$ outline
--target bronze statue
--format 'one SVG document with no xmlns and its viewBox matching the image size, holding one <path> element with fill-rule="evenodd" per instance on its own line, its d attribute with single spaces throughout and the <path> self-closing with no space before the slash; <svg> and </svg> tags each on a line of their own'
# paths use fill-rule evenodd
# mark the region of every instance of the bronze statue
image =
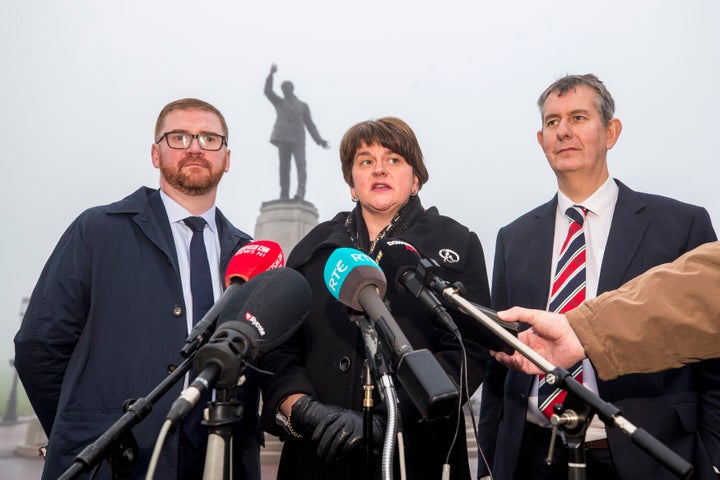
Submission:
<svg viewBox="0 0 720 480">
<path fill-rule="evenodd" d="M 294 93 L 294 85 L 289 81 L 284 81 L 281 85 L 283 97 L 278 96 L 273 90 L 273 76 L 277 71 L 277 65 L 273 63 L 265 83 L 264 93 L 276 109 L 277 117 L 271 136 L 270 142 L 278 147 L 280 164 L 279 168 L 281 192 L 280 199 L 289 199 L 290 169 L 291 157 L 294 157 L 297 169 L 298 179 L 298 185 L 295 200 L 304 200 L 307 174 L 306 168 L 305 145 L 305 129 L 306 127 L 314 141 L 325 149 L 329 148 L 328 142 L 321 137 L 311 117 L 308 105 L 297 98 Z"/>
</svg>

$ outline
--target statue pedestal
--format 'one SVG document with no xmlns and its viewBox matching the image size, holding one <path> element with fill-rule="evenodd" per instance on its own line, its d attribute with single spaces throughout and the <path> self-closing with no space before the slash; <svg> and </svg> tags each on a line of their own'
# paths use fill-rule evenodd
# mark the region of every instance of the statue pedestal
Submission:
<svg viewBox="0 0 720 480">
<path fill-rule="evenodd" d="M 33 416 L 28 425 L 27 430 L 25 443 L 17 445 L 15 452 L 18 455 L 24 457 L 36 458 L 40 456 L 39 449 L 47 444 L 48 440 L 37 417 Z"/>
<path fill-rule="evenodd" d="M 281 247 L 286 258 L 298 242 L 313 228 L 318 224 L 318 212 L 314 205 L 308 201 L 286 200 L 274 200 L 262 203 L 255 228 L 254 238 L 258 240 L 266 239 L 277 242 Z"/>
</svg>

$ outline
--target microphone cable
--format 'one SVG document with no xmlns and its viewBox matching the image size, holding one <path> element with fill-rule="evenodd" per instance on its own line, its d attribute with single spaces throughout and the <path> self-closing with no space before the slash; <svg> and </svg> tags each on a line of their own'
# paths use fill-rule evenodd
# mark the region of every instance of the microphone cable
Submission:
<svg viewBox="0 0 720 480">
<path fill-rule="evenodd" d="M 172 420 L 166 419 L 163 424 L 157 438 L 146 474 L 145 480 L 153 480 L 162 448 L 168 433 L 172 425 Z"/>
<path fill-rule="evenodd" d="M 459 344 L 461 355 L 461 360 L 460 369 L 458 373 L 459 383 L 459 392 L 457 413 L 457 417 L 454 434 L 447 453 L 445 463 L 442 470 L 442 480 L 450 480 L 450 457 L 457 441 L 460 429 L 460 425 L 464 424 L 463 409 L 462 411 L 463 401 L 463 391 L 469 391 L 469 387 L 467 375 L 467 353 L 459 330 L 455 329 L 453 333 Z"/>
</svg>

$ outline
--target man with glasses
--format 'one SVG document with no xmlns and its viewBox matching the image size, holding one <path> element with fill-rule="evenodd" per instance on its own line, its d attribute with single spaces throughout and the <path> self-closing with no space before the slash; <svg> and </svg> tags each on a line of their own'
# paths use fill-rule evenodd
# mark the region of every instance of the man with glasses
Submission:
<svg viewBox="0 0 720 480">
<path fill-rule="evenodd" d="M 294 157 L 297 169 L 298 185 L 295 200 L 303 200 L 305 195 L 307 173 L 305 151 L 305 131 L 306 127 L 315 142 L 326 149 L 330 147 L 328 142 L 322 139 L 311 117 L 308 105 L 298 99 L 294 92 L 294 85 L 289 81 L 284 81 L 281 85 L 283 97 L 278 96 L 273 90 L 273 77 L 277 70 L 277 66 L 273 64 L 265 82 L 264 93 L 276 109 L 277 117 L 271 136 L 270 142 L 278 147 L 280 166 L 279 170 L 281 190 L 280 199 L 289 199 L 289 194 L 291 157 Z"/>
<path fill-rule="evenodd" d="M 252 239 L 232 225 L 215 206 L 218 182 L 229 169 L 228 129 L 223 115 L 213 106 L 198 99 L 181 99 L 166 105 L 157 120 L 151 154 L 153 165 L 160 170 L 159 190 L 143 187 L 118 202 L 86 210 L 68 227 L 47 263 L 33 293 L 16 340 L 16 368 L 49 440 L 43 479 L 55 479 L 70 467 L 76 455 L 101 435 L 121 416 L 125 400 L 146 396 L 183 361 L 180 353 L 199 308 L 191 275 L 194 262 L 191 245 L 195 231 L 190 227 L 199 221 L 198 238 L 202 237 L 210 270 L 206 292 L 211 304 L 222 293 L 222 275 L 235 251 Z M 208 429 L 198 423 L 202 405 L 197 405 L 180 425 L 172 428 L 166 439 L 154 477 L 160 479 L 189 479 L 202 477 Z M 258 388 L 255 378 L 247 372 L 247 380 L 238 390 L 237 397 L 244 410 L 241 421 L 234 424 L 234 478 L 260 479 L 259 453 L 260 435 L 257 425 Z M 139 458 L 130 478 L 144 478 L 154 444 L 170 406 L 184 386 L 179 382 L 155 404 L 151 413 L 132 430 L 139 447 Z M 96 478 L 111 478 L 111 467 L 103 461 Z"/>
</svg>

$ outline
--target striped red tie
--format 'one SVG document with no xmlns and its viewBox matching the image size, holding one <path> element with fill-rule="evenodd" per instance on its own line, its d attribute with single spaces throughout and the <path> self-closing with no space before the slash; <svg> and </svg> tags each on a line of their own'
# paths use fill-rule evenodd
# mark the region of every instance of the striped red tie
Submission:
<svg viewBox="0 0 720 480">
<path fill-rule="evenodd" d="M 553 312 L 562 313 L 570 310 L 578 306 L 585 300 L 586 293 L 586 248 L 584 230 L 584 223 L 588 210 L 581 206 L 576 205 L 567 209 L 565 215 L 571 221 L 567 236 L 562 246 L 557 266 L 553 280 L 548 310 Z M 566 392 L 549 385 L 544 381 L 544 375 L 540 375 L 538 387 L 538 407 L 549 419 L 552 415 L 554 406 L 563 402 L 566 396 Z M 582 361 L 568 370 L 577 381 L 582 383 Z"/>
</svg>

